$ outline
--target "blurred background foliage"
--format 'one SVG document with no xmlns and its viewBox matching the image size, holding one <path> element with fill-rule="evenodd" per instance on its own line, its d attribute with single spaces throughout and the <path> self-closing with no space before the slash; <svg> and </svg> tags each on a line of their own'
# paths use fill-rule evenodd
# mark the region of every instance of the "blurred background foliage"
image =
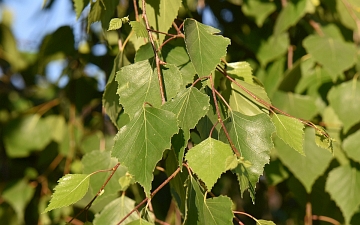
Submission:
<svg viewBox="0 0 360 225">
<path fill-rule="evenodd" d="M 360 174 L 359 170 L 360 152 L 359 132 L 360 122 L 360 92 L 358 79 L 360 70 L 360 1 L 349 0 L 184 0 L 177 21 L 190 17 L 220 29 L 223 35 L 231 39 L 226 60 L 230 62 L 245 61 L 250 63 L 254 74 L 264 86 L 273 104 L 291 115 L 308 120 L 326 127 L 331 136 L 336 139 L 333 157 L 307 142 L 305 137 L 306 158 L 293 151 L 278 139 L 274 140 L 276 148 L 272 153 L 271 163 L 265 167 L 265 173 L 257 187 L 256 203 L 253 205 L 247 192 L 241 199 L 235 176 L 229 173 L 224 174 L 212 191 L 216 194 L 227 194 L 235 203 L 234 208 L 247 212 L 255 217 L 273 220 L 278 224 L 303 224 L 307 208 L 312 208 L 312 215 L 327 216 L 343 223 L 360 224 Z M 129 16 L 130 20 L 135 20 L 133 1 L 125 0 L 109 0 L 101 22 L 90 24 L 98 19 L 90 17 L 86 20 L 89 9 L 82 12 L 90 1 L 68 1 L 73 5 L 72 10 L 77 14 L 80 31 L 74 32 L 73 26 L 62 26 L 47 34 L 33 51 L 21 50 L 12 30 L 12 11 L 6 8 L 6 2 L 1 2 L 2 16 L 0 28 L 0 224 L 62 224 L 86 205 L 92 197 L 91 192 L 81 201 L 73 206 L 55 210 L 46 214 L 41 214 L 48 203 L 54 186 L 63 174 L 78 173 L 94 168 L 86 164 L 94 151 L 106 152 L 111 149 L 113 138 L 117 130 L 104 111 L 102 105 L 103 90 L 114 66 L 114 61 L 119 51 L 119 38 L 124 41 L 131 31 L 130 25 L 124 25 L 120 31 L 106 31 L 110 18 Z M 154 211 L 158 218 L 169 222 L 173 221 L 170 213 L 171 197 L 167 185 L 153 200 Z M 125 57 L 115 67 L 133 62 L 136 52 L 145 42 L 133 35 L 124 49 Z M 347 168 L 355 174 L 350 181 L 329 175 L 339 168 Z M 141 187 L 133 184 L 126 194 L 139 203 L 144 197 Z M 93 207 L 87 215 L 90 219 L 109 202 L 105 199 Z M 159 171 L 154 179 L 154 186 L 159 185 L 167 176 Z M 42 10 L 50 10 L 59 0 L 45 1 Z M 127 123 L 127 118 L 120 113 L 116 121 L 118 125 Z M 74 223 L 80 224 L 87 219 L 82 215 Z M 352 193 L 339 199 L 340 193 Z M 327 224 L 316 219 L 313 224 Z M 243 218 L 245 224 L 253 223 Z M 193 133 L 191 138 L 196 139 L 197 134 Z M 338 183 L 339 190 L 332 185 Z M 104 154 L 104 159 L 111 156 Z M 41 27 L 41 22 L 35 25 Z"/>
</svg>

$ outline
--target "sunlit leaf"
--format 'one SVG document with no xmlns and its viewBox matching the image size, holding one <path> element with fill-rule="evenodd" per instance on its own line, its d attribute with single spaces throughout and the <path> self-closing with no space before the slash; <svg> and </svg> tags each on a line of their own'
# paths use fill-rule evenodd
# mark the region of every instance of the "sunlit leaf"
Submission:
<svg viewBox="0 0 360 225">
<path fill-rule="evenodd" d="M 84 174 L 68 174 L 59 179 L 58 184 L 54 189 L 55 192 L 53 194 L 49 204 L 46 208 L 43 213 L 45 213 L 54 209 L 63 207 L 71 205 L 82 199 L 86 193 L 89 187 L 90 175 Z"/>
<path fill-rule="evenodd" d="M 355 161 L 360 162 L 360 131 L 358 131 L 346 138 L 343 142 L 343 148 L 346 153 L 348 156 L 349 157 Z"/>
<path fill-rule="evenodd" d="M 136 21 L 130 21 L 130 24 L 136 35 L 138 37 L 148 38 L 148 31 L 147 31 L 145 26 L 142 22 Z"/>
<path fill-rule="evenodd" d="M 151 183 L 153 179 L 153 171 L 155 168 L 156 164 L 161 158 L 164 151 L 170 148 L 171 142 L 171 137 L 178 132 L 178 128 L 176 119 L 176 115 L 171 112 L 164 110 L 151 107 L 144 107 L 135 114 L 133 119 L 128 124 L 121 128 L 116 136 L 114 146 L 112 152 L 112 156 L 118 158 L 120 163 L 128 168 L 128 172 L 133 175 L 136 181 L 144 187 L 146 195 L 149 196 L 151 187 Z"/>
<path fill-rule="evenodd" d="M 111 19 L 109 23 L 109 27 L 107 31 L 120 29 L 122 27 L 123 23 L 125 23 L 129 22 L 129 18 L 128 17 L 124 17 L 122 18 L 115 18 Z"/>
<path fill-rule="evenodd" d="M 177 16 L 178 15 L 178 11 L 181 6 L 182 1 L 180 0 L 173 0 L 169 1 L 159 0 L 153 0 L 151 1 L 146 1 L 146 12 L 149 23 L 153 28 L 155 30 L 167 33 L 170 28 L 172 25 L 172 23 Z M 163 42 L 165 35 L 163 34 L 156 33 L 160 42 Z M 138 4 L 141 5 L 143 4 Z"/>
<path fill-rule="evenodd" d="M 334 169 L 329 173 L 328 178 L 326 182 L 325 190 L 329 193 L 331 197 L 336 203 L 339 207 L 344 215 L 346 224 L 349 224 L 351 218 L 358 209 L 360 205 L 360 172 L 355 167 L 351 167 L 349 164 L 338 167 Z"/>
<path fill-rule="evenodd" d="M 155 107 L 160 106 L 161 104 L 161 97 L 157 71 L 153 58 L 148 60 L 141 61 L 122 68 L 117 73 L 115 80 L 118 82 L 118 88 L 117 92 L 120 96 L 120 102 L 123 106 L 126 113 L 133 119 L 134 114 L 140 110 L 144 103 L 148 103 Z M 169 99 L 175 96 L 182 86 L 182 78 L 180 73 L 176 66 L 170 64 L 165 67 L 161 67 L 164 84 L 166 91 L 166 97 Z"/>
<path fill-rule="evenodd" d="M 193 19 L 185 19 L 184 25 L 185 41 L 188 53 L 197 73 L 200 77 L 207 76 L 211 73 L 220 62 L 220 59 L 226 55 L 226 51 L 227 47 L 230 43 L 230 40 L 220 35 L 215 35 L 220 32 L 220 30 L 200 23 Z"/>
<path fill-rule="evenodd" d="M 265 66 L 270 62 L 278 58 L 287 52 L 288 47 L 290 42 L 289 37 L 287 33 L 283 33 L 276 36 L 272 36 L 265 42 L 261 43 L 256 55 L 260 62 L 262 66 Z"/>
<path fill-rule="evenodd" d="M 303 40 L 303 44 L 308 53 L 312 55 L 316 61 L 322 65 L 332 76 L 334 81 L 343 71 L 348 69 L 355 64 L 356 46 L 352 43 L 348 43 L 338 39 L 334 39 L 329 37 L 321 37 L 312 35 Z"/>
<path fill-rule="evenodd" d="M 271 121 L 269 116 L 265 114 L 261 114 L 253 116 L 247 116 L 237 112 L 233 112 L 226 123 L 226 127 L 231 139 L 244 161 L 247 161 L 252 165 L 245 169 L 248 176 L 248 183 L 254 188 L 260 176 L 263 172 L 265 164 L 269 163 L 270 155 L 270 150 L 274 147 L 271 139 L 274 132 L 275 128 Z M 241 193 L 243 193 L 248 187 L 241 187 Z M 224 140 L 224 135 L 222 132 L 222 136 Z"/>
<path fill-rule="evenodd" d="M 194 128 L 199 120 L 206 114 L 209 108 L 209 97 L 201 92 L 197 89 L 193 87 L 191 87 L 181 92 L 173 99 L 164 104 L 163 109 L 170 111 L 176 114 L 179 125 L 183 132 L 183 138 L 180 138 L 179 145 L 177 150 L 178 154 L 179 165 L 181 166 L 183 160 L 184 150 L 188 141 L 190 137 L 190 129 Z"/>
<path fill-rule="evenodd" d="M 135 206 L 135 201 L 129 198 L 124 195 L 122 195 L 122 196 L 114 200 L 104 207 L 104 208 L 101 212 L 101 213 L 95 215 L 95 217 L 94 222 L 93 220 L 94 225 L 100 225 L 107 224 L 109 225 L 116 224 L 130 212 Z M 132 213 L 125 221 L 124 219 L 124 224 L 126 224 L 132 221 L 137 220 L 139 219 L 139 215 L 136 213 Z"/>
<path fill-rule="evenodd" d="M 256 222 L 258 223 L 255 225 L 276 225 L 273 221 L 263 220 L 257 220 Z"/>
<path fill-rule="evenodd" d="M 279 138 L 275 139 L 275 144 L 276 150 L 280 159 L 294 175 L 304 186 L 307 192 L 310 193 L 313 185 L 316 179 L 324 173 L 329 164 L 332 159 L 332 154 L 328 151 L 326 151 L 316 145 L 314 139 L 315 133 L 314 129 L 309 128 L 305 129 L 304 142 L 303 144 L 305 156 L 300 155 L 292 149 Z"/>
<path fill-rule="evenodd" d="M 304 133 L 304 124 L 296 118 L 292 118 L 287 116 L 276 114 L 272 115 L 272 120 L 276 128 L 276 132 L 277 136 L 283 140 L 283 141 L 295 150 L 301 154 L 304 155 L 303 147 Z"/>
<path fill-rule="evenodd" d="M 135 220 L 131 222 L 126 224 L 127 225 L 153 225 L 153 223 L 151 223 L 143 219 L 137 219 L 139 220 Z"/>
<path fill-rule="evenodd" d="M 186 155 L 186 159 L 189 165 L 192 169 L 205 184 L 210 191 L 222 173 L 226 171 L 226 160 L 229 156 L 232 157 L 233 153 L 229 145 L 217 140 L 209 138 L 189 150 L 189 151 Z"/>
<path fill-rule="evenodd" d="M 346 132 L 354 125 L 360 121 L 360 117 L 357 115 L 360 115 L 360 104 L 358 104 L 360 100 L 360 81 L 355 80 L 344 82 L 337 86 L 332 87 L 328 94 L 328 99 L 332 108 L 333 108 L 335 112 L 344 125 L 344 132 Z"/>
<path fill-rule="evenodd" d="M 252 0 L 248 1 L 244 1 L 241 9 L 244 13 L 246 15 L 250 17 L 254 17 L 255 21 L 258 26 L 258 27 L 262 27 L 262 26 L 264 22 L 268 17 L 268 16 L 276 10 L 276 5 L 274 2 L 268 1 L 255 0 Z"/>
<path fill-rule="evenodd" d="M 74 8 L 76 13 L 76 19 L 80 19 L 79 18 L 84 8 L 89 4 L 89 0 L 73 0 L 74 4 Z"/>
<path fill-rule="evenodd" d="M 274 28 L 274 35 L 278 35 L 285 31 L 291 26 L 295 25 L 298 21 L 300 18 L 304 16 L 306 12 L 306 8 L 307 0 L 301 0 L 294 3 L 291 1 L 287 2 L 286 6 L 282 9 L 276 21 Z"/>
</svg>

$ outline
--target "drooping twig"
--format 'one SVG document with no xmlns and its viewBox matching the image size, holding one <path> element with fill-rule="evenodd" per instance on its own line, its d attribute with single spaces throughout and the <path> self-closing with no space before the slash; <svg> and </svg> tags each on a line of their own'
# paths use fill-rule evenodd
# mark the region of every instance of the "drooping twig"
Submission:
<svg viewBox="0 0 360 225">
<path fill-rule="evenodd" d="M 174 174 L 172 174 L 158 187 L 150 194 L 150 197 L 147 197 L 142 201 L 133 209 L 124 217 L 121 220 L 117 225 L 119 225 L 128 218 L 131 214 L 137 210 L 138 210 L 139 207 L 145 203 L 150 199 L 160 190 L 168 183 L 170 182 L 170 180 L 174 178 L 180 171 L 180 167 L 177 167 L 179 168 L 172 173 Z"/>
<path fill-rule="evenodd" d="M 341 225 L 339 224 L 341 223 L 336 220 L 332 218 L 324 216 L 320 216 L 314 215 L 312 217 L 313 220 L 317 220 L 326 222 L 330 223 L 334 225 Z"/>
<path fill-rule="evenodd" d="M 233 151 L 237 156 L 237 157 L 241 157 L 241 155 L 239 151 L 238 151 L 233 143 L 227 130 L 223 122 L 217 102 L 216 94 L 214 84 L 212 78 L 212 76 L 210 76 L 210 80 L 212 92 L 215 108 L 217 113 L 218 121 L 221 125 L 223 130 L 230 145 Z"/>
<path fill-rule="evenodd" d="M 112 171 L 112 172 L 103 184 L 102 186 L 92 200 L 77 214 L 67 223 L 70 223 L 81 214 L 85 211 L 86 211 L 90 208 L 92 204 L 96 199 L 98 197 L 102 194 L 105 188 L 105 187 L 108 183 L 120 165 L 120 163 L 117 163 L 113 168 L 105 170 L 100 170 L 96 171 L 89 175 L 93 175 L 100 172 L 105 172 Z"/>
<path fill-rule="evenodd" d="M 160 89 L 160 93 L 162 102 L 163 105 L 166 102 L 165 95 L 162 78 L 160 64 L 160 60 L 157 49 L 156 49 L 154 40 L 153 39 L 150 29 L 150 27 L 148 19 L 146 13 L 146 9 L 145 0 L 142 0 L 142 6 L 143 12 L 142 16 L 145 22 L 146 28 L 148 32 L 150 42 L 152 46 L 154 52 L 156 63 L 157 72 L 159 85 Z"/>
<path fill-rule="evenodd" d="M 324 34 L 319 24 L 313 20 L 311 20 L 313 19 L 309 20 L 309 23 L 317 33 L 319 36 L 323 37 L 324 35 Z"/>
</svg>

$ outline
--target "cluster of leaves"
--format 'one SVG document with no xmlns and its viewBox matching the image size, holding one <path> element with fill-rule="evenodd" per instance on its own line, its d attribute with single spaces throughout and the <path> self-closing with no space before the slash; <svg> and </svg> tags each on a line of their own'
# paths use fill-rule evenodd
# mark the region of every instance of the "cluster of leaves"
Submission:
<svg viewBox="0 0 360 225">
<path fill-rule="evenodd" d="M 287 219 L 297 223 L 315 219 L 355 224 L 359 221 L 360 187 L 358 128 L 360 123 L 359 88 L 360 57 L 358 46 L 360 39 L 360 16 L 357 2 L 349 0 L 317 1 L 306 0 L 277 2 L 257 1 L 210 1 L 203 11 L 211 9 L 224 36 L 220 35 L 220 30 L 203 24 L 185 15 L 193 10 L 191 1 L 146 1 L 133 2 L 133 11 L 128 8 L 130 14 L 124 14 L 118 1 L 92 1 L 74 0 L 76 14 L 80 16 L 86 5 L 91 4 L 87 23 L 89 32 L 93 22 L 100 21 L 109 44 L 114 43 L 116 54 L 111 72 L 108 64 L 100 66 L 110 74 L 102 99 L 102 104 L 108 117 L 118 131 L 114 138 L 104 130 L 113 128 L 100 113 L 89 119 L 89 111 L 95 112 L 100 98 L 93 81 L 84 74 L 82 65 L 69 70 L 71 81 L 63 91 L 53 87 L 50 94 L 38 89 L 31 102 L 26 91 L 20 95 L 11 90 L 1 114 L 3 147 L 10 162 L 15 163 L 17 158 L 29 157 L 37 151 L 40 166 L 28 165 L 25 178 L 5 187 L 0 198 L 14 209 L 19 221 L 23 221 L 25 208 L 31 199 L 40 199 L 41 220 L 54 222 L 71 214 L 67 210 L 71 204 L 93 213 L 94 218 L 83 218 L 95 224 L 155 224 L 166 213 L 185 224 L 232 224 L 247 220 L 237 215 L 248 215 L 258 224 L 274 224 L 266 220 L 258 220 L 243 211 L 244 203 L 235 203 L 238 195 L 253 202 L 257 208 L 262 186 L 257 185 L 261 177 L 266 178 L 268 197 L 281 202 L 292 193 L 297 201 L 296 211 L 286 211 L 287 218 L 282 218 L 275 213 L 285 213 L 283 208 L 269 204 L 273 219 L 282 224 Z M 59 34 L 70 33 L 61 28 L 45 39 L 39 52 L 32 61 L 17 60 L 5 55 L 13 70 L 24 74 L 38 67 L 40 75 L 49 61 L 67 56 L 81 65 L 97 62 L 83 52 L 75 53 L 73 46 L 59 49 Z M 167 210 L 156 206 L 156 195 L 168 182 L 173 201 Z M 54 183 L 54 176 L 47 176 L 58 165 L 67 174 Z M 223 188 L 229 176 L 237 194 Z M 49 195 L 48 182 L 53 182 L 54 192 L 48 205 Z M 2 43 L 12 41 L 4 27 Z M 36 185 L 41 186 L 41 198 L 34 198 Z M 73 90 L 88 87 L 79 95 L 73 96 Z M 38 174 L 46 163 L 51 164 L 47 172 Z M 52 159 L 40 160 L 49 152 L 55 155 Z M 2 206 L 0 216 L 9 220 L 4 213 L 7 208 Z M 158 169 L 168 176 L 166 180 L 159 174 Z M 149 203 L 139 212 L 134 212 L 145 203 Z M 35 107 L 37 99 L 46 103 Z M 116 9 L 119 17 L 111 20 Z M 94 91 L 94 95 L 88 96 L 88 89 Z M 25 193 L 22 197 L 13 193 L 20 192 Z M 254 211 L 254 217 L 264 217 Z M 156 212 L 157 207 L 167 212 Z"/>
</svg>

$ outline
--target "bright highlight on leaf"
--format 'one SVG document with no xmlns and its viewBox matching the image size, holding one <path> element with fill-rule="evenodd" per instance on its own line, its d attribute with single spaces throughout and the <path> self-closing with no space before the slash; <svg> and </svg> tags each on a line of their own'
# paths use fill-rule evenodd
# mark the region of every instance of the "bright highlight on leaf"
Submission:
<svg viewBox="0 0 360 225">
<path fill-rule="evenodd" d="M 230 43 L 230 40 L 220 35 L 214 35 L 220 32 L 220 30 L 200 23 L 193 19 L 185 19 L 184 25 L 185 41 L 188 53 L 197 73 L 198 73 L 199 77 L 208 76 L 215 68 L 220 62 L 220 59 L 226 55 L 226 51 L 227 47 Z"/>
<path fill-rule="evenodd" d="M 304 133 L 303 128 L 304 130 L 304 124 L 300 121 L 298 119 L 278 114 L 273 114 L 272 119 L 273 122 L 276 128 L 276 133 L 279 138 L 280 138 L 287 144 L 292 148 L 298 152 L 303 155 L 305 155 L 303 148 Z"/>
<path fill-rule="evenodd" d="M 233 153 L 229 145 L 217 140 L 210 138 L 208 138 L 189 150 L 189 151 L 186 155 L 186 159 L 188 162 L 188 164 L 192 169 L 205 184 L 210 191 L 222 173 L 226 171 L 226 162 L 227 158 L 232 156 Z"/>
<path fill-rule="evenodd" d="M 128 17 L 125 17 L 121 18 L 115 18 L 111 19 L 109 23 L 109 27 L 107 31 L 120 29 L 122 27 L 123 23 L 129 22 L 129 18 Z"/>
<path fill-rule="evenodd" d="M 54 188 L 55 192 L 53 194 L 49 204 L 43 213 L 45 213 L 54 209 L 68 206 L 73 204 L 77 202 L 82 199 L 88 190 L 90 178 L 90 175 L 84 174 L 68 174 L 60 178 L 58 182 L 59 184 Z"/>
<path fill-rule="evenodd" d="M 135 114 L 133 119 L 128 124 L 121 128 L 115 138 L 115 141 L 112 152 L 112 156 L 118 158 L 120 163 L 128 168 L 128 172 L 133 175 L 136 181 L 144 187 L 146 195 L 150 196 L 151 183 L 153 179 L 153 172 L 157 163 L 161 158 L 165 150 L 170 148 L 171 144 L 171 137 L 178 132 L 178 128 L 176 119 L 176 115 L 168 111 L 151 107 L 147 107 L 143 106 L 141 110 Z"/>
</svg>

